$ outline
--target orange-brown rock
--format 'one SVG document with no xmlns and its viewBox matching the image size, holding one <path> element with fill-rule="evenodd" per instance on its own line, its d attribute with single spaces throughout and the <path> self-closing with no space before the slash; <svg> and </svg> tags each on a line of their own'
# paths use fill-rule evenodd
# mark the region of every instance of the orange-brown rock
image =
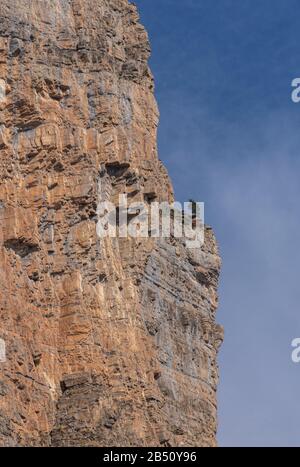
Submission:
<svg viewBox="0 0 300 467">
<path fill-rule="evenodd" d="M 134 201 L 173 201 L 173 190 L 166 171 L 157 156 L 156 138 L 158 112 L 153 93 L 153 80 L 148 67 L 149 47 L 147 34 L 140 24 L 135 6 L 124 0 L 1 0 L 0 9 L 0 307 L 0 337 L 6 348 L 6 362 L 0 362 L 0 445 L 9 446 L 214 446 L 216 442 L 216 392 L 218 377 L 216 358 L 223 331 L 215 322 L 220 261 L 214 234 L 206 227 L 204 246 L 199 250 L 186 249 L 184 239 L 126 238 L 98 238 L 96 231 L 99 201 L 115 201 L 124 192 Z"/>
</svg>

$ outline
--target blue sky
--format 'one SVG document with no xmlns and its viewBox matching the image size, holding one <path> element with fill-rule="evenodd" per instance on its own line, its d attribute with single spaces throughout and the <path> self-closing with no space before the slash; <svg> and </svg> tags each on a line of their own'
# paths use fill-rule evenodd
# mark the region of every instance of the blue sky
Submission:
<svg viewBox="0 0 300 467">
<path fill-rule="evenodd" d="M 220 446 L 300 446 L 300 366 L 291 362 L 291 340 L 300 336 L 299 234 L 300 226 L 299 208 L 300 194 L 300 105 L 291 101 L 291 80 L 300 76 L 299 44 L 300 40 L 300 2 L 295 0 L 136 0 L 143 22 L 149 33 L 152 46 L 151 67 L 155 77 L 157 98 L 161 114 L 159 134 L 159 152 L 173 180 L 177 199 L 182 201 L 191 198 L 206 202 L 206 221 L 213 226 L 218 239 L 223 260 L 218 318 L 225 328 L 225 340 L 219 359 L 221 378 L 219 393 L 219 429 L 218 438 Z"/>
</svg>

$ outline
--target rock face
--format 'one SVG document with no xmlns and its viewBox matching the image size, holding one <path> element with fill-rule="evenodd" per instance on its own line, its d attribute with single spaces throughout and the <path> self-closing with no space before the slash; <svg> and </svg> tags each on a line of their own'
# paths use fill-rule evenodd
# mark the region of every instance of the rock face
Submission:
<svg viewBox="0 0 300 467">
<path fill-rule="evenodd" d="M 98 203 L 107 200 L 116 202 L 119 194 L 126 193 L 131 201 L 173 201 L 173 190 L 166 171 L 157 156 L 156 137 L 158 112 L 153 93 L 153 81 L 147 62 L 150 51 L 146 32 L 140 24 L 135 6 L 123 0 L 1 0 L 0 9 L 0 307 L 0 336 L 6 349 L 6 360 L 0 363 L 0 445 L 9 446 L 214 446 L 216 442 L 216 390 L 218 375 L 216 356 L 222 337 L 222 329 L 215 322 L 220 261 L 214 235 L 208 227 L 205 231 L 205 245 L 199 250 L 186 249 L 184 239 L 126 238 L 99 238 L 96 233 Z"/>
</svg>

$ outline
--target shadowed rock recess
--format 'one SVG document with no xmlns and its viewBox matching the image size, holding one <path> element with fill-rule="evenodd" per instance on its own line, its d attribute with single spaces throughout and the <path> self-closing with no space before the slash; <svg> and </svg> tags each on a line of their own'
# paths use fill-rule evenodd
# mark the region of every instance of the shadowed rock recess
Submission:
<svg viewBox="0 0 300 467">
<path fill-rule="evenodd" d="M 101 201 L 117 202 L 119 194 L 127 193 L 130 201 L 173 201 L 173 190 L 167 173 L 157 156 L 156 135 L 159 115 L 153 93 L 153 79 L 147 63 L 150 52 L 147 34 L 140 24 L 136 7 L 124 0 L 1 0 L 0 13 L 0 336 L 6 343 L 6 361 L 0 364 L 0 446 L 214 446 L 216 442 L 216 391 L 218 379 L 216 356 L 223 337 L 222 329 L 215 321 L 220 260 L 217 245 L 211 229 L 205 228 L 205 246 L 198 250 L 186 249 L 184 239 L 101 239 L 96 235 L 97 205 Z"/>
</svg>

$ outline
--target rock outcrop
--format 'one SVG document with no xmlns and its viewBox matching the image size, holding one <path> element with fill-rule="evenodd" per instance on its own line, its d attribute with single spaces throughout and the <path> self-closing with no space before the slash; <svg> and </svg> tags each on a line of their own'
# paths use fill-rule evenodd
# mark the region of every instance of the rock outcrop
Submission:
<svg viewBox="0 0 300 467">
<path fill-rule="evenodd" d="M 222 338 L 222 328 L 216 324 L 217 286 L 220 264 L 217 246 L 211 229 L 205 228 L 205 245 L 199 250 L 186 249 L 184 239 L 128 238 L 99 238 L 96 233 L 98 203 L 105 200 L 116 202 L 119 194 L 126 193 L 131 201 L 173 201 L 173 191 L 167 172 L 157 157 L 156 134 L 158 122 L 158 112 L 153 93 L 153 79 L 147 63 L 150 51 L 147 34 L 140 24 L 136 7 L 125 0 L 1 0 L 0 14 L 0 337 L 6 349 L 6 360 L 0 363 L 0 446 L 214 446 L 216 442 L 216 391 L 218 376 L 216 357 Z"/>
</svg>

